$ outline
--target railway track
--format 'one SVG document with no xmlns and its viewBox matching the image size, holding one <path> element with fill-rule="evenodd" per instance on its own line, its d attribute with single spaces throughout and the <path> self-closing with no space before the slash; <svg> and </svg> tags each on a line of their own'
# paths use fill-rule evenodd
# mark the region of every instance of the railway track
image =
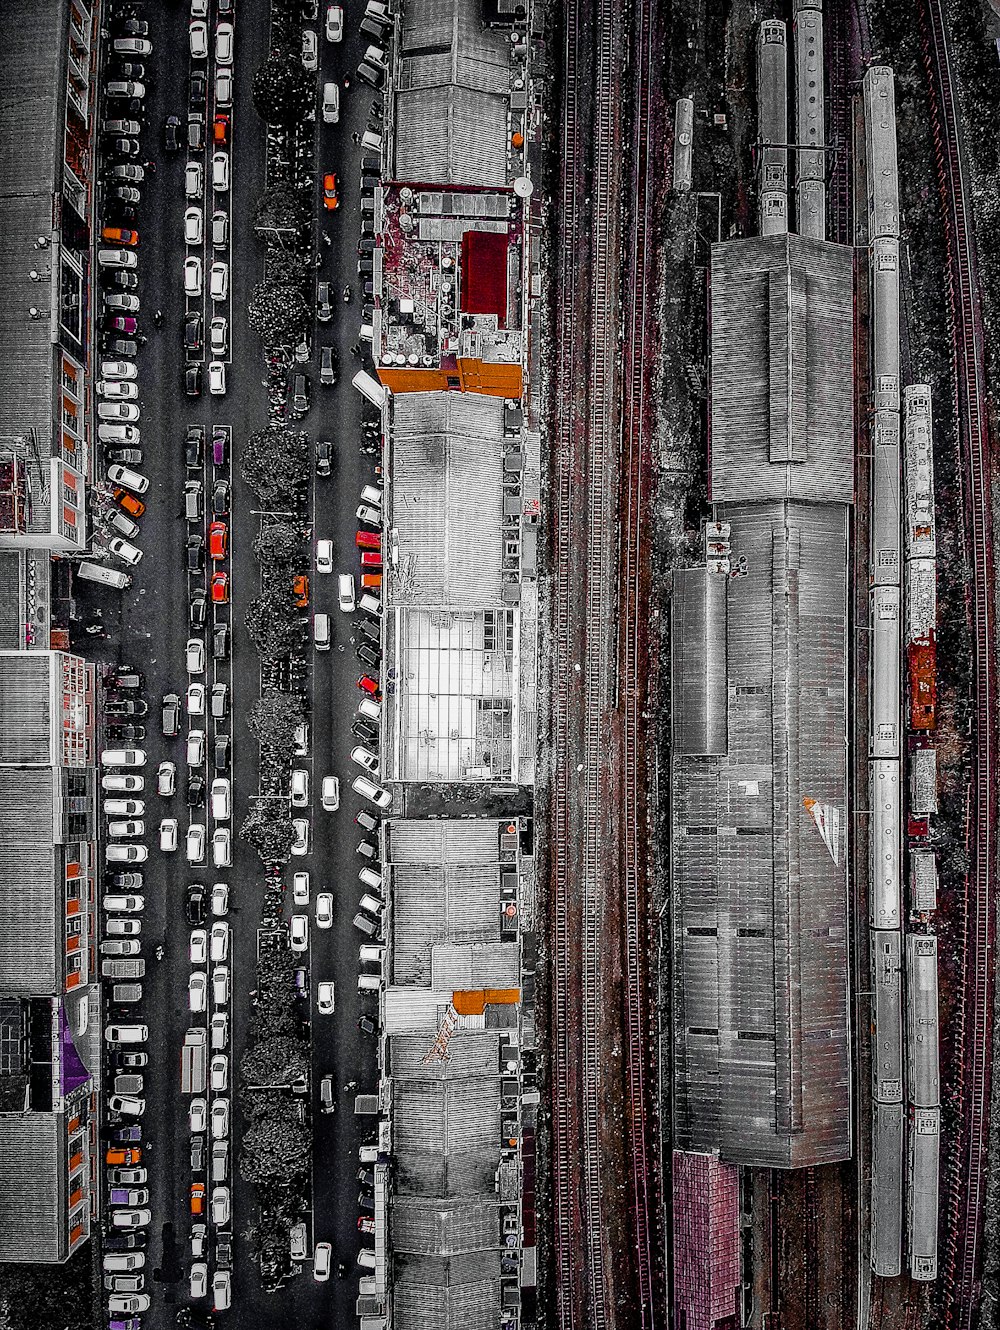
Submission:
<svg viewBox="0 0 1000 1330">
<path fill-rule="evenodd" d="M 947 1235 L 943 1275 L 945 1327 L 971 1327 L 980 1307 L 981 1249 L 989 1120 L 992 997 L 991 957 L 995 846 L 993 832 L 996 803 L 994 792 L 995 690 L 992 535 L 988 468 L 989 432 L 986 403 L 984 335 L 979 301 L 976 245 L 949 45 L 941 0 L 922 0 L 921 11 L 925 61 L 930 89 L 935 150 L 947 239 L 950 319 L 954 356 L 955 404 L 962 445 L 968 545 L 972 568 L 971 606 L 976 655 L 974 664 L 976 741 L 970 848 L 972 852 L 964 922 L 964 1030 L 959 1133 L 950 1157 L 950 1174 L 943 1228 Z"/>
</svg>

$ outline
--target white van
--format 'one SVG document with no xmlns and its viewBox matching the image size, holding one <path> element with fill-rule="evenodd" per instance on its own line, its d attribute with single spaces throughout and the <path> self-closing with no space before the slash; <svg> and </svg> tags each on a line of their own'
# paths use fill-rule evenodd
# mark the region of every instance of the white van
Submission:
<svg viewBox="0 0 1000 1330">
<path fill-rule="evenodd" d="M 77 576 L 81 578 L 113 587 L 117 589 L 127 589 L 131 584 L 131 576 L 121 571 L 88 561 L 82 561 L 77 566 Z"/>
<path fill-rule="evenodd" d="M 359 1251 L 357 1259 L 358 1266 L 363 1269 L 372 1270 L 376 1269 L 375 1254 L 373 1249 L 364 1248 Z"/>
<path fill-rule="evenodd" d="M 335 82 L 327 82 L 323 84 L 322 105 L 322 118 L 325 123 L 339 123 L 339 85 Z"/>
<path fill-rule="evenodd" d="M 353 574 L 339 574 L 338 579 L 338 597 L 340 610 L 347 613 L 353 612 L 355 605 L 355 584 Z"/>
<path fill-rule="evenodd" d="M 359 960 L 363 963 L 372 963 L 382 965 L 385 949 L 383 946 L 364 944 L 359 947 Z"/>
<path fill-rule="evenodd" d="M 361 897 L 359 903 L 360 908 L 376 918 L 380 918 L 383 907 L 383 902 L 368 893 L 364 893 Z"/>
<path fill-rule="evenodd" d="M 380 410 L 384 407 L 388 397 L 387 391 L 379 381 L 362 369 L 353 376 L 352 385 Z"/>
<path fill-rule="evenodd" d="M 360 870 L 358 875 L 360 880 L 364 885 L 369 887 L 374 891 L 383 891 L 385 885 L 383 876 L 375 870 L 368 867 L 365 867 Z"/>
<path fill-rule="evenodd" d="M 381 976 L 370 974 L 362 974 L 358 976 L 358 989 L 359 993 L 370 991 L 378 991 L 381 986 Z"/>
<path fill-rule="evenodd" d="M 360 598 L 358 603 L 360 608 L 370 614 L 376 616 L 381 613 L 382 607 L 380 598 L 370 593 L 364 593 Z"/>
<path fill-rule="evenodd" d="M 319 612 L 314 615 L 314 639 L 316 651 L 329 651 L 331 642 L 330 619 L 327 613 Z"/>
<path fill-rule="evenodd" d="M 359 716 L 367 718 L 377 722 L 380 720 L 381 710 L 381 704 L 370 697 L 364 697 L 359 700 L 357 710 Z"/>
<path fill-rule="evenodd" d="M 361 140 L 361 145 L 362 151 L 368 151 L 381 154 L 382 148 L 382 139 L 381 135 L 371 130 L 366 130 L 363 134 Z"/>
</svg>

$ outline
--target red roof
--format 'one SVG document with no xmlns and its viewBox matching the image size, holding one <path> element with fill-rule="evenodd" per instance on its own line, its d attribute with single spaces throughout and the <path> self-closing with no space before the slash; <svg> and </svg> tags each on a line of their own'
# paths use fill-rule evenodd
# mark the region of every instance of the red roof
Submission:
<svg viewBox="0 0 1000 1330">
<path fill-rule="evenodd" d="M 461 313 L 497 315 L 500 328 L 507 327 L 507 269 L 508 237 L 506 231 L 498 233 L 490 232 L 466 231 L 462 238 L 462 252 Z"/>
<path fill-rule="evenodd" d="M 713 1156 L 675 1151 L 673 1155 L 672 1185 L 674 1268 L 673 1306 L 675 1326 L 683 1326 L 688 1330 L 711 1330 L 737 1324 L 737 1293 L 740 1282 L 739 1200 L 737 1169 Z"/>
</svg>

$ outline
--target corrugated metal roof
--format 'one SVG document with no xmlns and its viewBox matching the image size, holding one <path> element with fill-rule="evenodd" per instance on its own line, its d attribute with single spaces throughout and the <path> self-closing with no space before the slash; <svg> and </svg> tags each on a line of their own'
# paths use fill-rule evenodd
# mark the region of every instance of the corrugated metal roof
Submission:
<svg viewBox="0 0 1000 1330">
<path fill-rule="evenodd" d="M 431 951 L 431 987 L 437 989 L 469 990 L 490 989 L 516 989 L 520 983 L 519 948 L 517 943 L 499 943 L 487 945 L 463 944 L 435 944 Z"/>
<path fill-rule="evenodd" d="M 52 759 L 52 728 L 51 681 L 57 658 L 50 652 L 9 652 L 0 653 L 0 764 L 28 765 L 49 764 Z"/>
<path fill-rule="evenodd" d="M 400 555 L 398 575 L 392 579 L 389 602 L 425 607 L 470 608 L 501 604 L 503 401 L 473 394 L 424 393 L 397 395 L 394 400 L 393 483 L 390 493 L 392 525 L 398 533 Z"/>
<path fill-rule="evenodd" d="M 718 758 L 674 756 L 672 772 L 672 849 L 675 1027 L 675 1133 L 680 1148 L 720 1152 L 730 1161 L 767 1166 L 798 1166 L 847 1158 L 850 1151 L 850 1078 L 847 997 L 846 506 L 753 503 L 720 507 L 716 516 L 731 523 L 733 560 L 746 563 L 746 575 L 727 579 L 728 754 Z"/>
<path fill-rule="evenodd" d="M 740 1227 L 739 1182 L 737 1169 L 714 1156 L 673 1152 L 672 1185 L 674 1276 L 674 1323 L 688 1330 L 714 1330 L 718 1326 L 736 1324 L 738 1291 L 740 1284 Z"/>
<path fill-rule="evenodd" d="M 446 866 L 427 864 L 422 865 L 394 865 L 393 870 L 393 919 L 392 980 L 394 984 L 427 985 L 431 984 L 431 953 L 435 943 L 499 943 L 500 897 L 500 866 L 450 864 Z"/>
<path fill-rule="evenodd" d="M 716 503 L 787 498 L 848 503 L 853 501 L 853 250 L 792 234 L 731 241 L 713 246 L 711 289 L 712 360 L 711 401 L 711 497 Z"/>
<path fill-rule="evenodd" d="M 66 1176 L 67 1169 L 65 1121 L 61 1114 L 30 1113 L 25 1115 L 0 1114 L 0 1261 L 56 1262 L 65 1259 L 68 1247 Z"/>
<path fill-rule="evenodd" d="M 0 768 L 0 993 L 27 995 L 54 994 L 61 989 L 63 855 L 53 843 L 53 828 L 56 816 L 52 768 Z"/>
<path fill-rule="evenodd" d="M 395 866 L 408 863 L 425 864 L 495 864 L 498 860 L 498 844 L 499 822 L 481 819 L 457 820 L 443 818 L 434 820 L 394 819 L 387 824 L 389 858 Z"/>
<path fill-rule="evenodd" d="M 442 1257 L 468 1252 L 483 1252 L 500 1247 L 500 1207 L 496 1200 L 470 1199 L 440 1199 L 430 1205 L 425 1198 L 399 1197 L 395 1198 L 390 1217 L 390 1232 L 393 1251 L 399 1253 L 435 1254 Z"/>
<path fill-rule="evenodd" d="M 495 1075 L 499 1064 L 499 1036 L 477 1031 L 474 1037 L 454 1037 L 449 1046 L 450 1060 L 424 1063 L 429 1046 L 427 1039 L 418 1035 L 398 1035 L 389 1040 L 389 1073 L 394 1080 L 450 1080 L 471 1077 Z"/>
<path fill-rule="evenodd" d="M 491 1252 L 477 1252 L 453 1257 L 402 1255 L 393 1261 L 393 1324 L 396 1330 L 498 1330 L 500 1323 L 500 1254 Z"/>
<path fill-rule="evenodd" d="M 392 1084 L 393 1137 L 397 1167 L 397 1189 L 399 1193 L 427 1197 L 493 1195 L 496 1170 L 500 1159 L 500 1075 L 442 1082 L 409 1080 Z"/>
<path fill-rule="evenodd" d="M 22 570 L 23 550 L 0 550 L 0 649 L 17 650 L 24 640 L 24 619 L 26 611 L 22 596 Z"/>
<path fill-rule="evenodd" d="M 671 718 L 673 751 L 678 754 L 695 755 L 721 754 L 727 750 L 726 605 L 727 578 L 702 567 L 675 570 L 671 600 Z"/>
<path fill-rule="evenodd" d="M 400 51 L 405 67 L 411 68 L 446 53 L 450 56 L 451 81 L 505 95 L 509 88 L 510 43 L 507 33 L 499 28 L 489 28 L 483 25 L 481 0 L 407 0 L 403 13 Z"/>
</svg>

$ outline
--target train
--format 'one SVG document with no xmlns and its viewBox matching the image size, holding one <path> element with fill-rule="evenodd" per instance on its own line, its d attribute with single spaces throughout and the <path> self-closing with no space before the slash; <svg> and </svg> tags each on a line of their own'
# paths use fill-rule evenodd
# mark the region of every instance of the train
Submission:
<svg viewBox="0 0 1000 1330">
<path fill-rule="evenodd" d="M 785 23 L 779 20 L 767 20 L 761 24 L 758 32 L 757 51 L 758 125 L 760 148 L 758 220 L 761 235 L 786 234 L 788 229 L 787 39 Z"/>
<path fill-rule="evenodd" d="M 907 819 L 904 771 L 911 766 L 912 811 L 936 808 L 933 770 L 924 741 L 934 717 L 935 543 L 930 389 L 913 384 L 900 393 L 900 245 L 893 72 L 885 67 L 871 67 L 863 79 L 871 300 L 871 495 L 869 568 L 871 640 L 869 684 L 869 910 L 872 998 L 872 1160 L 870 1214 L 870 1262 L 875 1273 L 888 1278 L 900 1275 L 905 1247 L 911 1278 L 928 1281 L 936 1277 L 938 1149 L 940 1132 L 938 1039 L 937 938 L 928 930 L 936 905 L 936 868 L 931 846 L 912 844 L 914 826 L 926 834 L 927 822 Z M 904 911 L 903 882 L 909 855 L 909 911 Z M 903 710 L 905 642 L 907 709 Z"/>
<path fill-rule="evenodd" d="M 800 235 L 821 239 L 826 239 L 825 89 L 823 54 L 823 16 L 821 0 L 796 0 L 793 17 L 793 34 L 796 74 L 796 191 L 798 231 Z"/>
</svg>

